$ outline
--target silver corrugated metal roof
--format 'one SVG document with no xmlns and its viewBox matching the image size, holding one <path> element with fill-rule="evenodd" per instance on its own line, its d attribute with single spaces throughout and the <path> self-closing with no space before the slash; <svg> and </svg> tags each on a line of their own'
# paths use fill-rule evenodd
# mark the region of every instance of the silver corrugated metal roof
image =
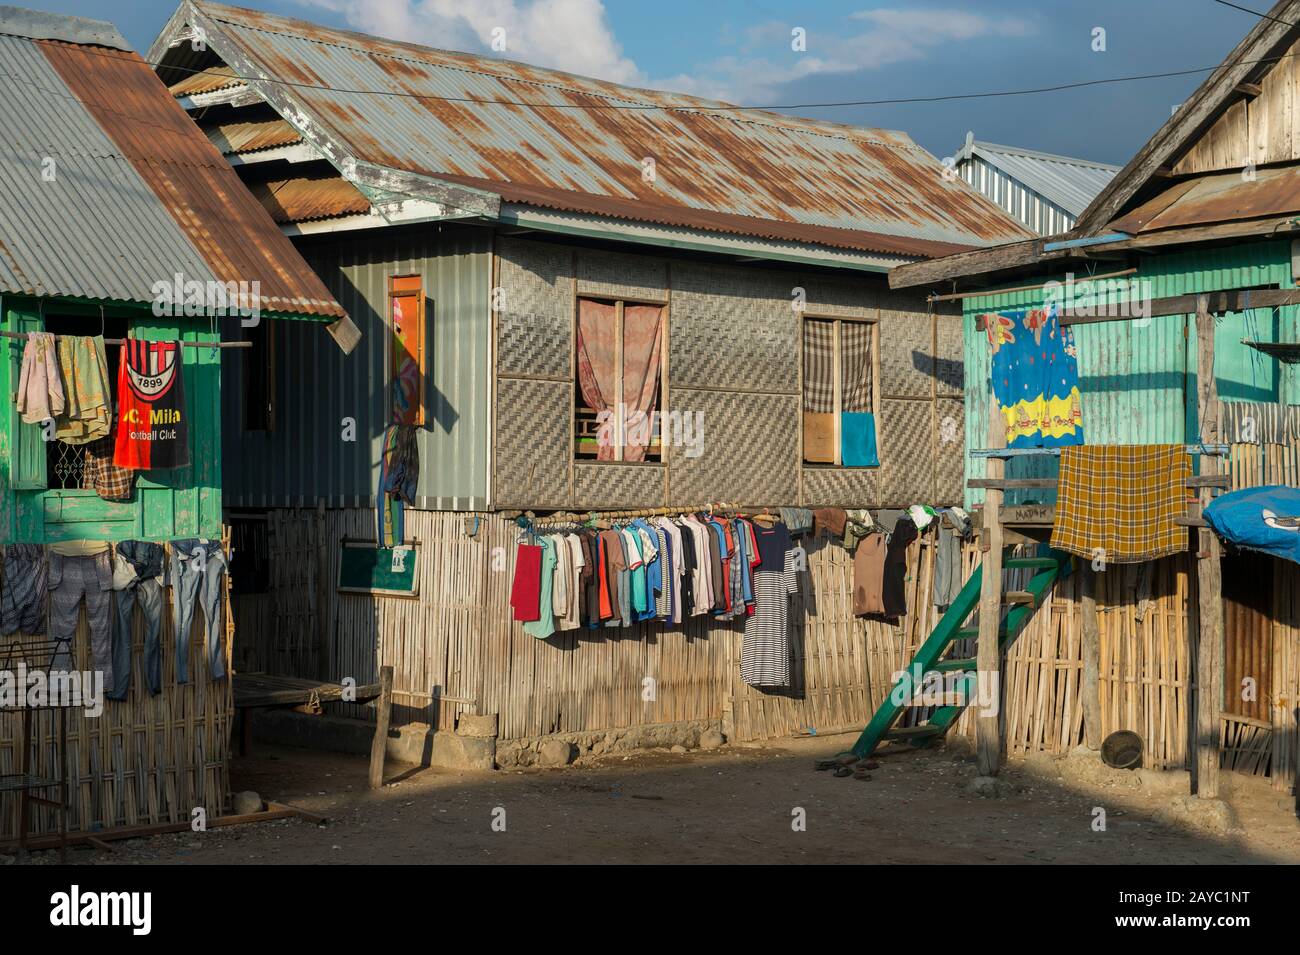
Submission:
<svg viewBox="0 0 1300 955">
<path fill-rule="evenodd" d="M 177 275 L 185 282 L 221 284 L 247 283 L 262 312 L 342 318 L 342 309 L 218 153 L 111 24 L 0 7 L 0 292 L 150 304 L 160 283 L 170 289 Z"/>
<path fill-rule="evenodd" d="M 144 180 L 69 89 L 39 47 L 28 39 L 0 34 L 0 289 L 7 292 L 124 301 L 152 301 L 151 285 L 178 273 L 205 282 L 216 277 Z"/>
<path fill-rule="evenodd" d="M 958 162 L 970 156 L 978 155 L 1030 189 L 1077 217 L 1121 169 L 1117 166 L 1021 148 L 977 141 L 969 133 L 966 142 L 956 158 Z"/>
<path fill-rule="evenodd" d="M 389 169 L 463 183 L 506 197 L 526 189 L 534 205 L 601 214 L 601 199 L 614 204 L 610 215 L 745 234 L 762 234 L 765 222 L 800 227 L 808 240 L 926 257 L 1026 237 L 1025 230 L 991 202 L 943 173 L 939 162 L 902 132 L 859 128 L 799 117 L 754 111 L 674 93 L 637 89 L 511 61 L 434 49 L 337 30 L 295 19 L 207 2 L 186 2 L 150 52 L 169 82 L 176 83 L 211 61 L 170 43 L 186 23 L 204 28 L 208 46 L 340 166 L 348 157 Z M 643 179 L 643 159 L 655 159 L 655 180 Z M 853 232 L 856 236 L 820 234 L 818 230 Z M 630 202 L 645 214 L 626 214 Z"/>
</svg>

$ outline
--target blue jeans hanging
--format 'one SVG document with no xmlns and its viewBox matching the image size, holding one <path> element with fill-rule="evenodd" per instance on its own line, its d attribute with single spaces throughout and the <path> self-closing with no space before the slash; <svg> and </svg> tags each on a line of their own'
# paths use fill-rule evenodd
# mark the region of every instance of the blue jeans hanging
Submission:
<svg viewBox="0 0 1300 955">
<path fill-rule="evenodd" d="M 176 674 L 178 686 L 188 683 L 188 663 L 191 630 L 196 602 L 201 607 L 205 623 L 206 644 L 205 652 L 211 678 L 217 681 L 225 677 L 225 664 L 220 630 L 221 592 L 221 576 L 227 572 L 228 562 L 219 541 L 202 539 L 173 540 L 170 562 L 170 575 L 176 642 Z"/>
</svg>

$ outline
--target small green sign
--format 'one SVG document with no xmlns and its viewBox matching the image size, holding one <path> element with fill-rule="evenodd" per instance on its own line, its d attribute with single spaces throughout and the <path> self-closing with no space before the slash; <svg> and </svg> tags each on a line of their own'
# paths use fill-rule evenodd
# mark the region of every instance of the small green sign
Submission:
<svg viewBox="0 0 1300 955">
<path fill-rule="evenodd" d="M 381 548 L 373 544 L 346 542 L 341 545 L 337 590 L 341 593 L 359 593 L 411 597 L 418 596 L 417 549 L 414 545 L 402 545 L 390 548 Z"/>
</svg>

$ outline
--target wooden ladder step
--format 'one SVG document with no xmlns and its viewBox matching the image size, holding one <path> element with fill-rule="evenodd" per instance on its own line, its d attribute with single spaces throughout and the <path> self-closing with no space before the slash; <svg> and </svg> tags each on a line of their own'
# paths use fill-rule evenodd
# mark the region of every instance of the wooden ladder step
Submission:
<svg viewBox="0 0 1300 955">
<path fill-rule="evenodd" d="M 966 671 L 973 671 L 977 669 L 976 658 L 960 658 L 940 661 L 934 664 L 930 670 L 941 672 Z"/>
<path fill-rule="evenodd" d="M 979 635 L 979 627 L 966 627 L 957 631 L 954 637 L 954 641 L 965 639 L 977 639 Z M 1006 636 L 1007 632 L 1005 622 L 999 626 L 998 634 L 1000 638 Z"/>
<path fill-rule="evenodd" d="M 1037 601 L 1035 595 L 1027 591 L 1006 591 L 1002 597 L 1002 605 L 1036 605 Z"/>
<path fill-rule="evenodd" d="M 1048 557 L 1015 557 L 1004 559 L 1003 564 L 1004 569 L 1018 568 L 1047 569 L 1059 566 L 1056 559 Z"/>
<path fill-rule="evenodd" d="M 885 739 L 900 739 L 907 740 L 928 738 L 943 734 L 943 728 L 927 725 L 910 727 L 892 729 L 885 733 Z"/>
</svg>

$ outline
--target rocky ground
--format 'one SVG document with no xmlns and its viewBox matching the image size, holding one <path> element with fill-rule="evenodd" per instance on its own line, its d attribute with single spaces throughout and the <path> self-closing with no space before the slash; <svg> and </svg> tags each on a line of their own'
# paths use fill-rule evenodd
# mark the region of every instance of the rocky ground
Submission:
<svg viewBox="0 0 1300 955">
<path fill-rule="evenodd" d="M 1291 801 L 1259 781 L 1229 775 L 1222 804 L 1185 799 L 1186 774 L 1110 771 L 1089 755 L 1012 761 L 996 780 L 978 779 L 970 753 L 953 748 L 885 756 L 861 779 L 814 771 L 814 762 L 851 746 L 852 737 L 820 737 L 679 752 L 661 751 L 584 758 L 579 767 L 488 772 L 454 772 L 389 766 L 388 784 L 379 792 L 367 790 L 365 758 L 269 746 L 233 763 L 234 786 L 329 817 L 324 825 L 297 819 L 112 843 L 113 852 L 76 848 L 71 861 L 88 864 L 449 863 L 801 863 L 1273 863 L 1300 863 L 1300 826 Z M 40 853 L 32 862 L 56 862 L 56 853 Z"/>
</svg>

